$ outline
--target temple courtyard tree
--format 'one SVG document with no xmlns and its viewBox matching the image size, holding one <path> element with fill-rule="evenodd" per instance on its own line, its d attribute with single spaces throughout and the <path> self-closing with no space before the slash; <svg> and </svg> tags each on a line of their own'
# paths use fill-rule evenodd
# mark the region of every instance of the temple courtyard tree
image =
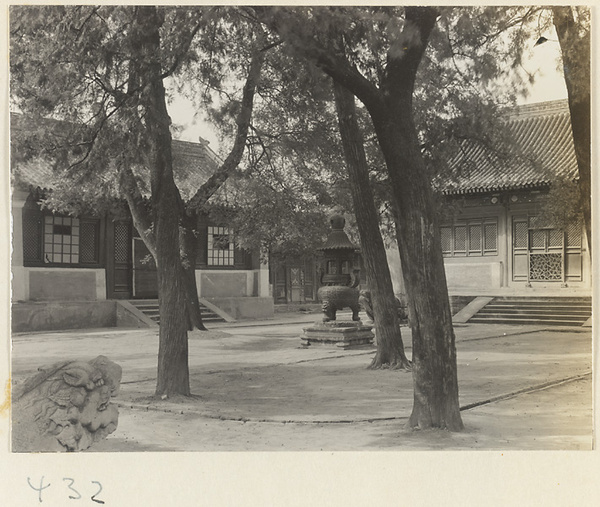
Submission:
<svg viewBox="0 0 600 507">
<path fill-rule="evenodd" d="M 337 83 L 359 98 L 370 113 L 389 173 L 399 217 L 400 238 L 399 245 L 405 284 L 408 291 L 413 335 L 413 355 L 414 405 L 409 424 L 423 428 L 444 427 L 453 430 L 463 429 L 459 411 L 455 345 L 439 238 L 436 229 L 433 201 L 412 115 L 412 98 L 417 70 L 438 15 L 435 8 L 406 8 L 405 17 L 387 53 L 387 60 L 381 70 L 379 87 L 375 85 L 353 65 L 346 56 L 326 41 L 320 42 L 318 35 L 323 27 L 317 25 L 318 18 L 310 11 L 291 11 L 274 8 L 266 8 L 259 12 L 259 19 L 285 39 L 297 54 L 311 60 Z M 347 53 L 357 50 L 350 46 Z M 346 31 L 347 40 L 352 35 Z"/>
<path fill-rule="evenodd" d="M 398 236 L 398 243 L 411 318 L 413 349 L 414 404 L 409 423 L 413 428 L 443 427 L 453 430 L 463 429 L 459 409 L 455 346 L 434 199 L 431 187 L 431 173 L 424 157 L 427 145 L 434 137 L 425 138 L 422 128 L 425 108 L 419 108 L 420 101 L 438 100 L 438 107 L 429 114 L 449 121 L 456 116 L 452 87 L 445 88 L 443 83 L 459 77 L 464 88 L 492 88 L 494 78 L 501 75 L 501 48 L 510 53 L 514 46 L 499 41 L 500 34 L 523 23 L 529 11 L 522 13 L 515 9 L 438 9 L 431 7 L 379 8 L 299 8 L 265 7 L 256 9 L 257 19 L 279 35 L 293 54 L 310 62 L 359 99 L 367 110 L 385 163 Z M 438 94 L 427 94 L 422 86 L 424 71 L 437 67 L 437 78 L 429 80 L 440 89 Z M 342 48 L 331 41 L 331 32 L 344 34 Z M 515 30 L 511 41 L 516 48 L 523 35 Z M 518 68 L 520 50 L 510 61 Z M 477 92 L 460 96 L 473 97 Z M 448 138 L 448 129 L 441 128 Z"/>
<path fill-rule="evenodd" d="M 405 355 L 391 278 L 380 228 L 379 203 L 371 191 L 369 168 L 363 149 L 361 160 L 357 160 L 346 148 L 349 144 L 341 142 L 349 135 L 353 136 L 350 145 L 361 135 L 358 116 L 352 105 L 344 101 L 344 110 L 338 124 L 331 80 L 308 62 L 298 61 L 279 48 L 272 53 L 265 71 L 270 83 L 263 87 L 256 105 L 250 141 L 252 148 L 248 152 L 246 177 L 236 186 L 240 189 L 223 210 L 238 210 L 227 222 L 235 222 L 238 237 L 273 253 L 271 260 L 276 263 L 287 258 L 293 262 L 306 255 L 311 255 L 322 245 L 325 217 L 333 211 L 353 215 L 367 272 L 361 275 L 361 284 L 367 284 L 372 296 L 378 351 L 372 367 L 410 368 L 410 362 Z M 349 125 L 342 130 L 339 125 Z M 350 124 L 345 121 L 351 115 Z"/>
<path fill-rule="evenodd" d="M 383 240 L 380 230 L 379 219 L 369 180 L 369 173 L 362 135 L 356 113 L 354 95 L 337 82 L 333 84 L 339 123 L 339 127 L 349 178 L 356 219 L 361 241 L 363 255 L 369 277 L 369 289 L 373 307 L 374 321 L 377 337 L 377 352 L 371 364 L 371 368 L 389 367 L 410 369 L 410 362 L 406 356 L 400 332 L 399 317 Z"/>
<path fill-rule="evenodd" d="M 107 209 L 117 196 L 125 199 L 141 237 L 156 260 L 161 320 L 156 395 L 190 394 L 187 349 L 187 331 L 190 324 L 203 327 L 193 305 L 197 300 L 196 288 L 190 282 L 190 275 L 194 252 L 189 241 L 204 205 L 233 171 L 242 157 L 256 89 L 264 56 L 264 41 L 238 21 L 232 33 L 231 19 L 236 14 L 220 8 L 189 8 L 60 6 L 56 7 L 14 7 L 11 11 L 11 94 L 15 107 L 38 124 L 15 141 L 15 147 L 22 157 L 41 157 L 51 161 L 61 183 L 48 201 L 47 205 L 65 209 L 84 204 L 98 208 L 99 199 Z M 199 80 L 210 77 L 212 87 L 217 88 L 220 82 L 207 62 L 214 62 L 221 73 L 246 77 L 241 100 L 233 100 L 231 104 L 236 126 L 233 149 L 216 171 L 185 203 L 175 183 L 171 142 L 171 120 L 168 113 L 164 80 L 184 71 Z M 239 44 L 238 59 L 231 57 L 231 41 Z"/>
<path fill-rule="evenodd" d="M 561 49 L 565 82 L 567 88 L 571 122 L 579 175 L 580 198 L 589 251 L 592 252 L 591 197 L 591 122 L 590 37 L 590 8 L 585 6 L 552 6 L 552 20 L 557 33 Z"/>
</svg>

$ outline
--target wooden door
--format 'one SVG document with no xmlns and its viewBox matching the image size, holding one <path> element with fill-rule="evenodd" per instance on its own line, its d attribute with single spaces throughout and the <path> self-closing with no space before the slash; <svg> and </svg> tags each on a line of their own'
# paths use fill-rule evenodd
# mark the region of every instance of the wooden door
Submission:
<svg viewBox="0 0 600 507">
<path fill-rule="evenodd" d="M 133 240 L 133 294 L 134 298 L 143 299 L 156 299 L 158 295 L 157 268 L 154 259 L 141 238 L 135 237 Z"/>
<path fill-rule="evenodd" d="M 513 281 L 528 281 L 528 274 L 529 270 L 528 259 L 528 241 L 529 227 L 528 216 L 514 216 L 512 224 L 512 277 Z"/>
<path fill-rule="evenodd" d="M 273 295 L 275 304 L 283 304 L 288 302 L 288 296 L 286 271 L 286 265 L 283 263 L 277 263 L 272 272 L 273 276 Z"/>
<path fill-rule="evenodd" d="M 563 281 L 564 275 L 563 248 L 564 234 L 561 230 L 557 229 L 544 228 L 544 229 L 534 228 L 529 230 L 529 277 L 530 281 L 544 281 L 548 282 L 553 281 Z"/>
<path fill-rule="evenodd" d="M 107 256 L 107 281 L 108 297 L 112 299 L 127 299 L 132 297 L 131 246 L 131 223 L 128 221 L 117 221 L 113 222 L 107 221 L 107 243 L 108 247 Z"/>
</svg>

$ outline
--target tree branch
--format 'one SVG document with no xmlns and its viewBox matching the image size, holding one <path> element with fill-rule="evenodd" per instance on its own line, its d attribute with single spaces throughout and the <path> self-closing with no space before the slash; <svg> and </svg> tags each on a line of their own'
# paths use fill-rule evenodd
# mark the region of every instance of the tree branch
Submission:
<svg viewBox="0 0 600 507">
<path fill-rule="evenodd" d="M 237 128 L 234 144 L 229 154 L 221 166 L 217 170 L 198 190 L 190 200 L 188 205 L 188 209 L 198 209 L 205 204 L 208 200 L 221 186 L 235 169 L 241 160 L 244 150 L 247 138 L 253 107 L 253 102 L 256 88 L 260 77 L 262 65 L 264 61 L 265 54 L 258 46 L 253 53 L 247 78 L 244 86 L 241 107 L 236 120 Z M 264 36 L 261 34 L 260 39 Z"/>
<path fill-rule="evenodd" d="M 145 200 L 140 190 L 136 179 L 130 166 L 124 160 L 119 165 L 118 178 L 119 190 L 124 196 L 128 204 L 133 220 L 136 229 L 142 237 L 146 245 L 156 261 L 156 240 L 152 224 L 151 216 Z"/>
<path fill-rule="evenodd" d="M 177 53 L 172 64 L 169 68 L 165 73 L 161 74 L 160 78 L 163 79 L 172 75 L 177 69 L 180 63 L 182 57 L 189 49 L 194 38 L 200 29 L 205 15 L 203 14 L 197 24 L 189 34 L 187 38 L 183 42 L 181 50 Z"/>
<path fill-rule="evenodd" d="M 342 55 L 336 54 L 330 48 L 326 48 L 321 45 L 313 38 L 302 33 L 302 23 L 290 23 L 288 13 L 282 17 L 281 7 L 273 7 L 261 6 L 253 8 L 257 15 L 257 19 L 279 35 L 298 55 L 308 59 L 327 74 L 358 97 L 369 109 L 383 107 L 377 87 L 372 83 Z"/>
</svg>

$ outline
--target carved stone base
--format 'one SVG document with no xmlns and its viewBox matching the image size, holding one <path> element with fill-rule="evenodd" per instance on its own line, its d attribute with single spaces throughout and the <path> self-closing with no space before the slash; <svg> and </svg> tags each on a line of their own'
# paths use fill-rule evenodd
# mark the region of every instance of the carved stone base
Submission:
<svg viewBox="0 0 600 507">
<path fill-rule="evenodd" d="M 313 345 L 326 345 L 338 348 L 346 349 L 363 345 L 372 345 L 374 337 L 371 326 L 364 325 L 361 321 L 331 321 L 329 322 L 317 322 L 312 326 L 303 329 L 302 343 L 305 347 Z"/>
</svg>

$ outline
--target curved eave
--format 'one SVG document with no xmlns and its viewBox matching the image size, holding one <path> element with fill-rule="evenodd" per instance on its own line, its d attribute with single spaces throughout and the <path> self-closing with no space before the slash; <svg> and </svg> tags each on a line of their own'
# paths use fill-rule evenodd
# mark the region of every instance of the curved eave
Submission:
<svg viewBox="0 0 600 507">
<path fill-rule="evenodd" d="M 334 250 L 359 251 L 358 250 L 358 248 L 353 246 L 352 247 L 344 246 L 329 246 L 325 245 L 325 246 L 318 248 L 317 247 L 317 251 Z"/>
<path fill-rule="evenodd" d="M 457 195 L 478 194 L 518 190 L 544 188 L 550 187 L 551 183 L 547 181 L 538 181 L 536 182 L 532 182 L 514 185 L 502 185 L 482 187 L 476 187 L 460 189 L 448 189 L 440 191 L 444 195 Z"/>
</svg>

